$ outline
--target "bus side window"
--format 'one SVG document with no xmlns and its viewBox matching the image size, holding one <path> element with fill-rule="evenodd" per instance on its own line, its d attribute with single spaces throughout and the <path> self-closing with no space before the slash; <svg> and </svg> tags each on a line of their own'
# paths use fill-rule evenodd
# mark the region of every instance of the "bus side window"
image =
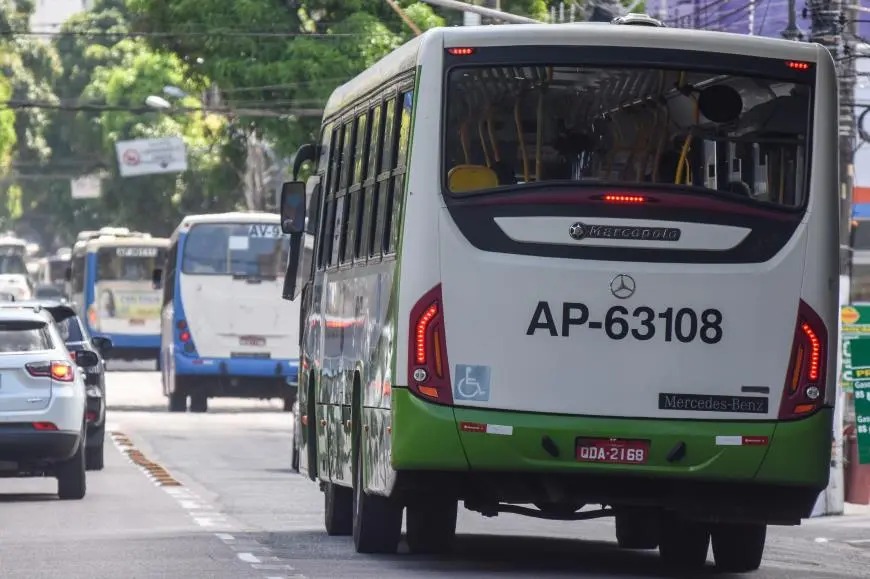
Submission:
<svg viewBox="0 0 870 579">
<path fill-rule="evenodd" d="M 381 154 L 384 115 L 382 113 L 385 106 L 381 103 L 377 103 L 372 107 L 371 126 L 369 134 L 368 163 L 365 180 L 363 184 L 364 190 L 363 197 L 364 201 L 361 225 L 360 246 L 358 257 L 365 259 L 374 254 L 374 235 L 376 223 L 378 200 L 376 181 L 379 171 L 379 162 Z"/>
<path fill-rule="evenodd" d="M 397 159 L 396 150 L 396 143 L 398 134 L 397 125 L 399 118 L 397 111 L 397 97 L 392 97 L 387 102 L 382 143 L 383 148 L 381 160 L 380 173 L 378 177 L 377 191 L 378 201 L 375 234 L 373 242 L 373 255 L 379 256 L 386 252 L 386 227 L 388 227 L 388 215 L 390 192 L 393 180 L 392 173 Z"/>
<path fill-rule="evenodd" d="M 340 128 L 334 128 L 331 132 L 331 143 L 329 156 L 330 160 L 326 175 L 327 177 L 322 190 L 324 208 L 323 213 L 323 220 L 318 232 L 320 241 L 318 251 L 318 267 L 326 268 L 331 257 L 334 216 L 334 193 L 337 188 L 338 174 L 338 167 Z"/>
<path fill-rule="evenodd" d="M 86 254 L 76 256 L 71 260 L 72 268 L 72 273 L 71 284 L 73 293 L 83 293 L 84 289 L 84 272 L 86 260 Z"/>
<path fill-rule="evenodd" d="M 397 153 L 386 216 L 385 233 L 385 253 L 395 253 L 398 241 L 400 217 L 404 201 L 405 177 L 407 173 L 408 157 L 410 138 L 413 97 L 413 91 L 409 91 L 402 94 L 399 101 L 402 105 L 399 121 L 399 128 L 397 138 Z"/>
<path fill-rule="evenodd" d="M 177 261 L 178 240 L 176 240 L 169 248 L 166 260 L 160 265 L 164 267 L 163 294 L 163 307 L 167 306 L 174 299 Z"/>
</svg>

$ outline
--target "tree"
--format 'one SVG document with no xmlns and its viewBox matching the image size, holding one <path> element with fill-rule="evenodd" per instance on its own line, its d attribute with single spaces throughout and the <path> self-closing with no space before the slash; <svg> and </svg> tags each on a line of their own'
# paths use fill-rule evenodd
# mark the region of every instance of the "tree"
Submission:
<svg viewBox="0 0 870 579">
<path fill-rule="evenodd" d="M 0 76 L 0 184 L 10 169 L 11 155 L 16 143 L 15 124 L 15 118 L 14 111 L 7 107 L 12 94 L 12 85 L 4 76 Z M 8 39 L 13 25 L 10 20 L 14 18 L 10 3 L 6 0 L 2 0 L 0 4 L 0 53 L 4 53 L 10 50 Z M 0 209 L 0 219 L 2 219 L 2 209 Z"/>
<path fill-rule="evenodd" d="M 18 230 L 36 234 L 49 231 L 58 235 L 45 239 L 43 244 L 70 243 L 78 231 L 109 225 L 122 225 L 167 236 L 185 213 L 233 209 L 241 198 L 238 186 L 239 150 L 223 118 L 187 112 L 164 114 L 145 108 L 144 98 L 171 84 L 196 93 L 208 79 L 191 76 L 183 62 L 173 54 L 157 51 L 130 34 L 130 13 L 123 0 L 98 0 L 93 10 L 70 18 L 53 43 L 33 42 L 26 36 L 15 37 L 13 54 L 0 58 L 0 62 L 14 81 L 13 102 L 38 105 L 20 109 L 16 117 L 15 184 L 4 192 L 16 211 L 7 211 L 10 217 L 17 217 Z M 116 140 L 181 135 L 188 146 L 188 172 L 177 174 L 123 178 L 118 175 L 115 147 Z M 70 178 L 97 173 L 104 175 L 102 196 L 98 199 L 71 199 Z M 10 29 L 26 29 L 26 14 L 16 13 L 20 20 Z M 57 94 L 44 90 L 54 85 Z"/>
<path fill-rule="evenodd" d="M 320 120 L 318 116 L 304 117 L 293 113 L 306 108 L 321 109 L 333 89 L 412 36 L 411 32 L 384 0 L 241 0 L 230 3 L 219 0 L 130 0 L 130 7 L 137 15 L 136 30 L 148 32 L 159 31 L 171 35 L 150 38 L 153 46 L 174 52 L 200 77 L 211 79 L 220 89 L 228 108 L 260 109 L 285 114 L 286 118 L 272 119 L 250 118 L 240 114 L 242 120 L 251 122 L 285 154 L 292 153 L 300 144 L 316 138 Z M 423 29 L 444 24 L 427 4 L 402 2 L 411 18 Z"/>
</svg>

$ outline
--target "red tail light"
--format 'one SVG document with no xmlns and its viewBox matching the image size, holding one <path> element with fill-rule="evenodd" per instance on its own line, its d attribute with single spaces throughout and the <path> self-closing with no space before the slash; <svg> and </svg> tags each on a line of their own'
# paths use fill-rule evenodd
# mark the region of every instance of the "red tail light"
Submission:
<svg viewBox="0 0 870 579">
<path fill-rule="evenodd" d="M 64 362 L 52 362 L 51 367 L 51 376 L 54 381 L 71 382 L 74 380 L 74 370 L 71 364 Z"/>
<path fill-rule="evenodd" d="M 648 199 L 644 196 L 640 195 L 616 194 L 605 194 L 602 198 L 606 203 L 623 204 L 641 204 L 647 202 Z"/>
<path fill-rule="evenodd" d="M 50 362 L 29 363 L 25 365 L 26 370 L 31 376 L 38 377 L 47 377 L 59 382 L 73 382 L 75 377 L 73 367 L 69 362 L 63 361 L 52 361 Z"/>
<path fill-rule="evenodd" d="M 793 340 L 793 346 L 779 413 L 779 419 L 791 419 L 804 417 L 816 411 L 824 405 L 826 388 L 826 359 L 828 352 L 828 332 L 822 320 L 802 299 L 799 305 L 798 318 Z"/>
<path fill-rule="evenodd" d="M 53 423 L 49 422 L 35 422 L 31 424 L 35 430 L 42 431 L 56 431 L 58 430 L 57 426 Z"/>
<path fill-rule="evenodd" d="M 456 56 L 468 56 L 474 54 L 474 48 L 466 47 L 455 47 L 453 48 L 448 48 L 447 51 L 450 54 Z"/>
<path fill-rule="evenodd" d="M 179 337 L 182 342 L 186 342 L 190 341 L 191 337 L 190 333 L 187 331 L 182 331 Z"/>
<path fill-rule="evenodd" d="M 89 422 L 95 422 L 97 419 L 97 413 L 93 411 L 90 411 L 86 412 L 86 421 Z"/>
<path fill-rule="evenodd" d="M 410 319 L 410 329 L 408 371 L 408 384 L 412 392 L 428 400 L 448 405 L 453 403 L 451 384 L 448 364 L 441 288 L 440 283 L 423 296 L 412 309 Z"/>
</svg>

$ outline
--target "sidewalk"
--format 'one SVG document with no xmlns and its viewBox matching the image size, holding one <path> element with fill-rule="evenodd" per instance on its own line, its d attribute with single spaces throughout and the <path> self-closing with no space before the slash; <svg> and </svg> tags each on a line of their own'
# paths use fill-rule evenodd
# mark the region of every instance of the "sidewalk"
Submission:
<svg viewBox="0 0 870 579">
<path fill-rule="evenodd" d="M 870 505 L 855 504 L 846 502 L 844 505 L 844 511 L 843 516 L 870 516 Z"/>
</svg>

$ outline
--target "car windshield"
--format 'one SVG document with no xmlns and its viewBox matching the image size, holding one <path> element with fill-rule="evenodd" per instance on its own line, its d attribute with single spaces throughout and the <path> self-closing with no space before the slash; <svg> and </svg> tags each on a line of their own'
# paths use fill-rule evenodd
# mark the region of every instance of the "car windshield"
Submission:
<svg viewBox="0 0 870 579">
<path fill-rule="evenodd" d="M 71 316 L 57 322 L 58 329 L 61 336 L 65 343 L 81 342 L 86 341 L 83 334 L 80 322 L 76 316 Z"/>
<path fill-rule="evenodd" d="M 63 292 L 61 289 L 54 286 L 38 286 L 35 291 L 35 297 L 43 299 L 57 299 L 65 297 Z"/>
<path fill-rule="evenodd" d="M 240 223 L 236 224 L 204 224 L 193 226 L 185 242 L 182 267 L 183 274 L 214 275 L 231 275 L 275 277 L 282 273 L 287 263 L 289 247 L 289 237 L 283 235 L 278 224 L 263 224 Z"/>
<path fill-rule="evenodd" d="M 30 321 L 0 321 L 0 353 L 13 353 L 48 350 L 53 348 L 47 326 L 44 322 Z"/>
</svg>

